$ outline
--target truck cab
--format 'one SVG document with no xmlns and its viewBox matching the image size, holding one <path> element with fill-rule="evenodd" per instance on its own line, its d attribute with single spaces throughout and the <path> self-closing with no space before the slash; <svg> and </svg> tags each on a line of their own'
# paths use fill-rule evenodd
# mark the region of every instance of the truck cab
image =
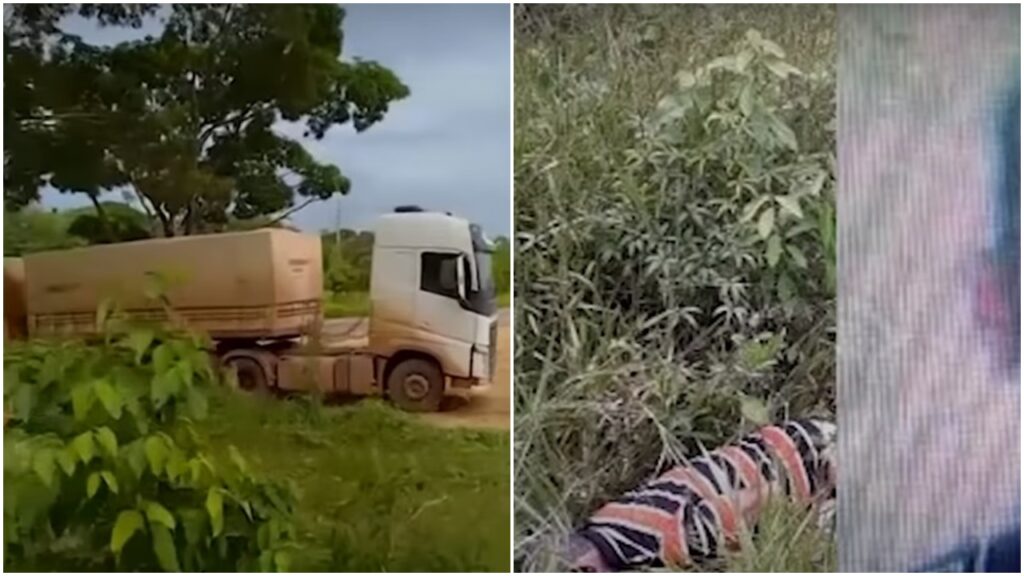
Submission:
<svg viewBox="0 0 1024 576">
<path fill-rule="evenodd" d="M 415 409 L 415 404 L 440 402 L 437 393 L 425 379 L 411 376 L 405 384 L 392 384 L 395 369 L 407 361 L 417 359 L 435 363 L 443 375 L 446 388 L 467 388 L 494 377 L 497 312 L 495 289 L 491 273 L 492 244 L 478 225 L 445 213 L 429 212 L 410 207 L 382 216 L 376 224 L 370 289 L 371 307 L 368 334 L 368 350 L 379 358 L 387 359 L 383 373 L 378 372 L 392 400 L 403 407 Z"/>
</svg>

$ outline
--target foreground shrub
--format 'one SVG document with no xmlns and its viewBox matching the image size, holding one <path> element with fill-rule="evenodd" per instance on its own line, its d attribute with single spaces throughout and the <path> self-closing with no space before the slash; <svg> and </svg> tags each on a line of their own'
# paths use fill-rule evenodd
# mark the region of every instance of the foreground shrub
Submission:
<svg viewBox="0 0 1024 576">
<path fill-rule="evenodd" d="M 4 401 L 8 416 L 4 437 L 4 558 L 7 569 L 22 570 L 168 571 L 287 570 L 293 531 L 291 524 L 293 496 L 286 487 L 257 479 L 233 446 L 225 462 L 213 457 L 192 429 L 191 421 L 207 417 L 207 392 L 218 383 L 218 375 L 201 339 L 160 329 L 127 326 L 111 320 L 102 342 L 87 345 L 79 342 L 7 343 L 4 360 Z"/>
</svg>

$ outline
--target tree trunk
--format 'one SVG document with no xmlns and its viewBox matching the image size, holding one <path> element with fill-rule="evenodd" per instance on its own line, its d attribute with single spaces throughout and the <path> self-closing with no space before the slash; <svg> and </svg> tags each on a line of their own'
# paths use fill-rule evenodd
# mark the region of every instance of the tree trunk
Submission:
<svg viewBox="0 0 1024 576">
<path fill-rule="evenodd" d="M 102 204 L 96 195 L 88 194 L 88 195 L 96 210 L 97 216 L 100 221 L 104 236 L 104 240 L 107 242 L 112 242 L 116 241 L 108 216 Z"/>
<path fill-rule="evenodd" d="M 155 212 L 161 225 L 163 233 L 163 237 L 170 238 L 176 235 L 172 218 L 165 214 L 163 210 L 159 206 L 155 206 Z"/>
</svg>

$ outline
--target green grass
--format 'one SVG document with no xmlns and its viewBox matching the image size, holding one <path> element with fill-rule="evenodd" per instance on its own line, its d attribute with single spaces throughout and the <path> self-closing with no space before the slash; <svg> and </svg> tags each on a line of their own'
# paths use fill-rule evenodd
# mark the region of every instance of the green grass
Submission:
<svg viewBox="0 0 1024 576">
<path fill-rule="evenodd" d="M 337 294 L 325 291 L 324 308 L 324 316 L 327 318 L 360 317 L 368 316 L 370 312 L 370 301 L 368 292 L 348 292 Z M 509 308 L 510 294 L 506 292 L 497 296 L 499 308 Z"/>
<path fill-rule="evenodd" d="M 354 292 L 333 293 L 325 290 L 324 303 L 324 317 L 329 318 L 356 317 L 368 316 L 370 311 L 370 301 L 368 292 Z"/>
<path fill-rule="evenodd" d="M 776 499 L 769 502 L 758 523 L 756 535 L 748 533 L 741 536 L 742 548 L 726 558 L 724 568 L 725 572 L 780 572 L 784 573 L 835 572 L 837 568 L 836 540 L 816 526 L 818 515 L 785 500 Z"/>
<path fill-rule="evenodd" d="M 222 390 L 215 396 L 210 419 L 200 425 L 216 451 L 234 444 L 260 473 L 291 481 L 298 492 L 297 523 L 300 549 L 294 554 L 295 571 L 507 571 L 509 567 L 509 433 L 503 432 L 440 429 L 425 425 L 375 399 L 339 406 L 323 406 L 316 397 L 305 396 L 287 400 Z"/>
<path fill-rule="evenodd" d="M 710 448 L 750 430 L 754 425 L 740 413 L 740 393 L 758 393 L 787 408 L 829 403 L 819 390 L 830 387 L 834 353 L 797 361 L 798 369 L 737 370 L 732 352 L 743 333 L 772 328 L 729 325 L 714 310 L 734 278 L 750 298 L 749 312 L 783 318 L 773 293 L 752 295 L 762 274 L 739 277 L 711 253 L 701 251 L 703 228 L 694 214 L 702 191 L 689 189 L 687 169 L 674 167 L 661 182 L 651 160 L 672 155 L 651 140 L 648 123 L 660 100 L 678 86 L 677 74 L 733 52 L 750 27 L 782 46 L 792 64 L 809 73 L 834 70 L 836 47 L 834 6 L 522 5 L 516 7 L 514 80 L 515 130 L 514 156 L 516 252 L 515 361 L 515 558 L 518 570 L 543 571 L 562 570 L 557 558 L 564 536 L 603 503 L 647 479 L 660 463 L 682 460 L 701 444 Z M 813 571 L 834 569 L 834 541 L 810 526 L 789 532 L 770 523 L 736 561 L 754 571 L 794 566 Z M 785 326 L 788 342 L 828 340 L 792 323 Z M 802 118 L 807 124 L 826 126 L 835 108 L 826 106 L 828 113 Z M 690 305 L 701 309 L 691 317 L 683 316 Z M 800 542 L 800 547 L 787 556 L 785 547 Z M 781 514 L 789 520 L 806 516 Z"/>
</svg>

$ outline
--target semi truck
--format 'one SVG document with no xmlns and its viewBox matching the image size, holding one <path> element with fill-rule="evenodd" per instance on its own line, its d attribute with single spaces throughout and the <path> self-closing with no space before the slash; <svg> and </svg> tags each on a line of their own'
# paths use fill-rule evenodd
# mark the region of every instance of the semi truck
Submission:
<svg viewBox="0 0 1024 576">
<path fill-rule="evenodd" d="M 404 206 L 379 218 L 374 229 L 368 325 L 364 338 L 340 337 L 323 331 L 323 278 L 320 237 L 277 228 L 240 232 L 144 240 L 30 254 L 18 262 L 5 262 L 5 282 L 14 277 L 22 284 L 24 328 L 28 337 L 85 337 L 98 333 L 96 309 L 108 299 L 129 317 L 146 321 L 173 321 L 209 335 L 217 360 L 234 373 L 238 387 L 251 390 L 299 391 L 316 389 L 328 394 L 379 395 L 408 411 L 437 411 L 447 391 L 470 388 L 494 378 L 497 334 L 497 306 L 490 265 L 493 246 L 479 226 L 457 216 Z M 161 278 L 164 305 L 152 298 L 153 277 Z"/>
</svg>

